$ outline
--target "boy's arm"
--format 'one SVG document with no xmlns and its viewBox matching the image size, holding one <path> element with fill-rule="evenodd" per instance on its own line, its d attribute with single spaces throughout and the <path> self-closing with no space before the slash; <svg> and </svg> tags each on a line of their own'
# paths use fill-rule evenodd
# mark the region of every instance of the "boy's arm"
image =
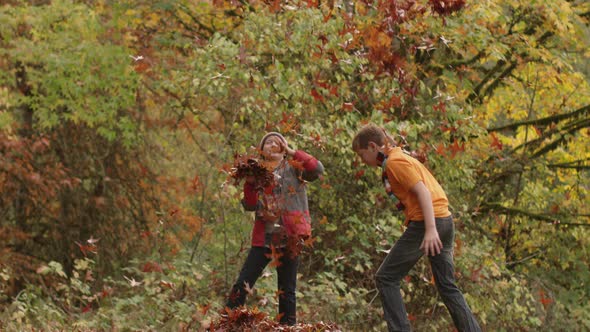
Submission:
<svg viewBox="0 0 590 332">
<path fill-rule="evenodd" d="M 324 167 L 321 162 L 311 155 L 301 150 L 294 150 L 286 147 L 286 151 L 288 155 L 292 156 L 293 160 L 297 162 L 301 163 L 300 170 L 302 173 L 302 178 L 306 181 L 313 181 L 319 178 L 319 176 L 324 172 Z"/>
<path fill-rule="evenodd" d="M 431 193 L 422 181 L 420 181 L 410 188 L 411 192 L 416 195 L 420 207 L 424 218 L 425 229 L 425 233 L 423 241 L 420 247 L 420 249 L 424 251 L 425 255 L 430 256 L 428 255 L 434 256 L 440 253 L 443 247 L 442 243 L 439 237 L 436 227 L 433 207 L 432 202 Z"/>
</svg>

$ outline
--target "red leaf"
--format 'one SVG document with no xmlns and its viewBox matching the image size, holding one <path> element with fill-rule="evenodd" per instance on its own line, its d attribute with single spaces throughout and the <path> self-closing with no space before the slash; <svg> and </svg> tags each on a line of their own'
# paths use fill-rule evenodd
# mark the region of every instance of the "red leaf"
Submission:
<svg viewBox="0 0 590 332">
<path fill-rule="evenodd" d="M 161 267 L 158 263 L 154 262 L 147 262 L 143 265 L 142 270 L 142 272 L 147 272 L 145 273 L 154 272 L 161 272 L 163 271 Z"/>
<path fill-rule="evenodd" d="M 88 303 L 87 305 L 82 308 L 82 313 L 86 313 L 92 310 L 92 306 L 91 303 Z"/>
<path fill-rule="evenodd" d="M 465 0 L 429 0 L 432 10 L 442 16 L 449 15 L 453 13 L 462 9 L 465 5 Z"/>
<path fill-rule="evenodd" d="M 328 21 L 332 15 L 334 8 L 332 7 L 327 15 L 325 15 L 323 21 L 324 23 L 328 22 Z"/>
<path fill-rule="evenodd" d="M 551 298 L 546 296 L 546 294 L 543 289 L 540 289 L 539 291 L 540 301 L 546 309 L 548 305 L 552 303 L 553 301 Z"/>
<path fill-rule="evenodd" d="M 446 106 L 443 101 L 440 101 L 438 104 L 433 106 L 433 109 L 437 111 L 439 111 L 443 113 L 446 113 Z"/>
<path fill-rule="evenodd" d="M 314 99 L 314 100 L 318 101 L 323 102 L 324 98 L 321 94 L 319 94 L 317 90 L 314 88 L 311 89 L 311 94 Z"/>
<path fill-rule="evenodd" d="M 318 8 L 319 6 L 319 1 L 317 0 L 307 0 L 307 6 L 310 8 Z"/>
<path fill-rule="evenodd" d="M 134 68 L 136 72 L 140 73 L 144 72 L 149 68 L 149 64 L 145 61 L 137 61 Z"/>
<path fill-rule="evenodd" d="M 355 174 L 355 179 L 357 179 L 357 180 L 361 178 L 364 175 L 365 171 L 366 170 L 362 169 L 358 171 Z"/>
<path fill-rule="evenodd" d="M 503 149 L 503 145 L 499 139 L 498 138 L 495 132 L 491 133 L 492 140 L 491 147 L 497 149 L 497 150 L 501 150 Z"/>
</svg>

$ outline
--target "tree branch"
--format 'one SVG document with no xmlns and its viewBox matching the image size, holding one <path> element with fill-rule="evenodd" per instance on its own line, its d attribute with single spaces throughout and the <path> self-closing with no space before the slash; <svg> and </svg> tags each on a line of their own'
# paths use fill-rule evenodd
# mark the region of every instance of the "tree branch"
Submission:
<svg viewBox="0 0 590 332">
<path fill-rule="evenodd" d="M 569 162 L 560 163 L 554 164 L 548 164 L 547 166 L 551 168 L 563 168 L 584 169 L 590 169 L 590 165 L 584 164 L 583 163 L 590 161 L 590 158 L 585 158 L 587 159 L 582 159 Z"/>
<path fill-rule="evenodd" d="M 512 130 L 516 129 L 521 126 L 531 125 L 538 126 L 544 126 L 561 121 L 561 120 L 587 115 L 590 111 L 590 104 L 582 107 L 571 113 L 559 114 L 539 119 L 521 121 L 507 125 L 496 127 L 486 129 L 488 132 L 492 132 L 506 130 Z"/>
<path fill-rule="evenodd" d="M 551 224 L 560 225 L 572 226 L 585 227 L 590 227 L 590 223 L 577 223 L 561 222 L 558 217 L 560 215 L 550 216 L 545 213 L 532 212 L 513 207 L 506 207 L 499 203 L 493 202 L 482 204 L 482 211 L 493 210 L 501 214 L 510 215 L 518 215 L 527 217 L 531 219 L 546 222 Z M 587 218 L 590 216 L 581 214 L 579 215 L 570 215 L 573 217 L 583 217 Z"/>
<path fill-rule="evenodd" d="M 567 134 L 572 134 L 572 133 L 585 128 L 590 127 L 590 117 L 584 120 L 570 125 L 564 129 L 564 132 L 560 133 L 560 137 L 556 139 L 542 148 L 533 153 L 531 157 L 535 158 L 546 153 L 551 151 L 558 147 L 559 145 L 567 140 Z"/>
<path fill-rule="evenodd" d="M 494 68 L 486 75 L 474 89 L 474 91 L 467 97 L 467 101 L 470 102 L 474 101 L 477 97 L 477 99 L 481 99 L 480 92 L 487 83 L 497 72 L 501 70 L 502 66 L 506 63 L 505 62 L 501 60 L 496 63 L 496 64 Z"/>
</svg>

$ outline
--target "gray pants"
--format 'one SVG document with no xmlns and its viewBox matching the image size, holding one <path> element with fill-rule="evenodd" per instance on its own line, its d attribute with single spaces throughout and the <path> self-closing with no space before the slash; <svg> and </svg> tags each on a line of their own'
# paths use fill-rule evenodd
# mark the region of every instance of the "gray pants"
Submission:
<svg viewBox="0 0 590 332">
<path fill-rule="evenodd" d="M 411 331 L 410 325 L 400 291 L 400 282 L 423 255 L 423 253 L 419 248 L 424 237 L 425 227 L 423 222 L 410 222 L 407 229 L 394 245 L 381 265 L 375 277 L 377 287 L 381 297 L 385 318 L 389 331 Z M 444 218 L 436 218 L 436 227 L 443 245 L 441 253 L 435 256 L 428 256 L 438 291 L 451 316 L 456 327 L 460 331 L 481 331 L 481 330 L 461 292 L 455 284 L 453 256 L 454 234 L 454 225 L 452 216 Z"/>
</svg>

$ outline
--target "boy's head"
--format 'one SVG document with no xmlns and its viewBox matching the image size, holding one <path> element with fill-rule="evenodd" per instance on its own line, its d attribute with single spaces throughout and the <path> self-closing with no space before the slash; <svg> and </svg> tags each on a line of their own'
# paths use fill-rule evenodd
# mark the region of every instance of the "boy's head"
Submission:
<svg viewBox="0 0 590 332">
<path fill-rule="evenodd" d="M 269 132 L 262 138 L 259 144 L 259 148 L 263 157 L 268 160 L 280 160 L 284 157 L 288 144 L 286 140 L 280 133 L 276 132 Z"/>
<path fill-rule="evenodd" d="M 383 129 L 373 124 L 369 124 L 362 127 L 355 136 L 352 143 L 352 147 L 365 165 L 376 167 L 380 166 L 381 162 L 378 158 L 380 152 L 381 152 L 386 140 L 385 133 Z"/>
</svg>

